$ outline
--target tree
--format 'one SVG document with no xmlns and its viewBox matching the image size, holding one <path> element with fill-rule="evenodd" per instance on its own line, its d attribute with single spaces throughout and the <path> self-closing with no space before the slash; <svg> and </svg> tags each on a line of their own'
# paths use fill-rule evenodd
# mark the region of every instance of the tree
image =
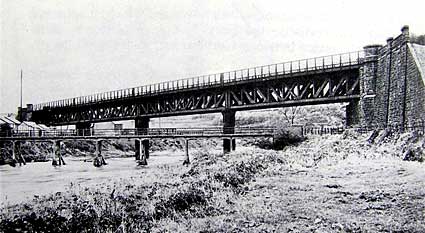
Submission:
<svg viewBox="0 0 425 233">
<path fill-rule="evenodd" d="M 282 113 L 284 116 L 287 122 L 291 125 L 293 125 L 296 117 L 300 112 L 300 110 L 301 108 L 297 106 L 293 107 L 284 108 L 282 109 Z"/>
<path fill-rule="evenodd" d="M 419 44 L 421 45 L 425 45 L 425 34 L 423 35 L 418 35 L 412 34 L 410 38 L 410 42 L 413 43 Z"/>
</svg>

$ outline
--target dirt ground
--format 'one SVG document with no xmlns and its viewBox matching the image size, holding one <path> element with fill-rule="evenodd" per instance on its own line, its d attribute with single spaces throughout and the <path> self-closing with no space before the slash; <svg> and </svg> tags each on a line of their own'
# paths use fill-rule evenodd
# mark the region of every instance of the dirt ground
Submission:
<svg viewBox="0 0 425 233">
<path fill-rule="evenodd" d="M 423 164 L 380 159 L 376 160 L 350 159 L 335 166 L 325 167 L 319 169 L 303 170 L 294 169 L 273 171 L 273 175 L 259 177 L 247 186 L 245 195 L 236 200 L 228 215 L 220 221 L 230 223 L 229 229 L 239 229 L 248 232 L 257 232 L 273 230 L 277 232 L 296 232 L 317 231 L 322 232 L 355 231 L 390 231 L 425 232 L 425 172 Z"/>
<path fill-rule="evenodd" d="M 243 192 L 227 205 L 222 206 L 222 214 L 213 217 L 193 219 L 185 219 L 183 223 L 174 225 L 169 223 L 167 228 L 160 228 L 160 231 L 172 231 L 195 232 L 199 231 L 210 232 L 425 232 L 425 164 L 419 162 L 403 161 L 403 155 L 409 147 L 424 147 L 424 140 L 408 134 L 384 140 L 378 143 L 372 144 L 367 142 L 368 135 L 357 135 L 353 137 L 335 136 L 313 138 L 296 147 L 292 147 L 278 153 L 285 158 L 284 163 L 273 164 L 259 174 L 243 188 Z M 262 151 L 256 151 L 257 155 Z"/>
</svg>

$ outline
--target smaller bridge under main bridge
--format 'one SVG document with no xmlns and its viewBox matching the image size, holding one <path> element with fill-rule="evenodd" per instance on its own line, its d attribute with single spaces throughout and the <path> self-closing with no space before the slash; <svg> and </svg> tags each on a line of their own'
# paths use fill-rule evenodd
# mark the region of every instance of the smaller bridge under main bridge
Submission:
<svg viewBox="0 0 425 233">
<path fill-rule="evenodd" d="M 79 130 L 52 130 L 42 131 L 26 130 L 9 132 L 0 135 L 0 142 L 11 142 L 12 146 L 12 160 L 25 164 L 25 160 L 20 152 L 20 142 L 27 141 L 52 142 L 54 147 L 52 156 L 53 160 L 53 165 L 66 165 L 61 153 L 61 142 L 68 140 L 83 140 L 96 141 L 96 156 L 94 160 L 94 165 L 97 166 L 107 165 L 102 153 L 102 141 L 121 139 L 136 139 L 136 160 L 138 160 L 140 165 L 147 165 L 147 160 L 149 157 L 149 139 L 163 139 L 167 138 L 176 139 L 184 139 L 185 143 L 185 153 L 186 157 L 183 164 L 190 164 L 189 153 L 189 141 L 204 138 L 219 138 L 224 139 L 224 143 L 228 142 L 228 146 L 223 149 L 227 152 L 236 149 L 236 138 L 253 138 L 258 137 L 269 138 L 273 138 L 276 128 L 260 128 L 244 127 L 242 128 L 146 128 L 132 129 L 110 130 L 89 130 L 85 129 Z"/>
<path fill-rule="evenodd" d="M 57 140 L 80 139 L 125 139 L 150 138 L 154 139 L 169 138 L 230 138 L 255 137 L 271 137 L 275 134 L 276 128 L 270 127 L 238 127 L 230 128 L 211 127 L 207 128 L 149 128 L 127 129 L 82 129 L 78 130 L 70 129 L 55 129 L 42 131 L 28 130 L 18 130 L 1 134 L 0 141 L 7 141 L 11 140 L 18 141 L 38 141 Z"/>
</svg>

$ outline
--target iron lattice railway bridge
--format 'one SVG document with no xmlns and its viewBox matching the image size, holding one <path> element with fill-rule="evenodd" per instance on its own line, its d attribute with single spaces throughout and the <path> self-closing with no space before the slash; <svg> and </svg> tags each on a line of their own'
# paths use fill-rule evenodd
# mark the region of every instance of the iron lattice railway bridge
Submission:
<svg viewBox="0 0 425 233">
<path fill-rule="evenodd" d="M 51 126 L 135 119 L 142 116 L 146 118 L 233 111 L 281 107 L 346 102 L 359 99 L 359 68 L 363 61 L 364 51 L 352 52 L 287 62 L 245 69 L 154 84 L 85 96 L 54 101 L 33 106 L 31 120 Z"/>
</svg>

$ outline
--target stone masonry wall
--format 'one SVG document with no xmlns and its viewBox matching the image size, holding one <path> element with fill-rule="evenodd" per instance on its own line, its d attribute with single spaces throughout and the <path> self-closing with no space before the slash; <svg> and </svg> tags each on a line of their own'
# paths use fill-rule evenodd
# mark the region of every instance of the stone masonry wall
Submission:
<svg viewBox="0 0 425 233">
<path fill-rule="evenodd" d="M 360 78 L 360 84 L 361 98 L 359 102 L 357 111 L 360 119 L 356 124 L 367 125 L 372 125 L 376 123 L 374 122 L 375 116 L 375 108 L 376 90 L 376 86 L 377 62 L 378 57 L 377 55 L 382 46 L 380 45 L 372 45 L 364 47 L 365 55 L 364 59 L 363 64 L 360 68 L 359 72 Z M 349 115 L 355 111 L 347 112 L 347 120 Z"/>
<path fill-rule="evenodd" d="M 405 101 L 406 83 L 406 69 L 407 43 L 402 41 L 407 39 L 402 35 L 392 42 L 397 45 L 392 47 L 391 56 L 390 78 L 389 93 L 388 118 L 387 122 L 389 125 L 398 124 L 402 124 L 404 121 Z M 401 43 L 397 43 L 397 39 L 399 39 Z"/>
<path fill-rule="evenodd" d="M 373 124 L 380 125 L 386 125 L 387 120 L 388 108 L 388 90 L 390 82 L 389 75 L 389 69 L 391 66 L 392 55 L 390 45 L 386 44 L 388 45 L 384 47 L 379 51 L 379 57 L 377 62 L 376 83 L 376 89 L 374 101 L 375 106 L 374 109 L 374 117 Z"/>
<path fill-rule="evenodd" d="M 363 85 L 361 103 L 363 116 L 362 123 L 366 125 L 374 125 L 385 126 L 405 124 L 411 124 L 425 119 L 425 91 L 424 82 L 425 78 L 421 72 L 421 64 L 418 64 L 418 60 L 413 47 L 409 42 L 409 31 L 406 25 L 402 30 L 402 34 L 395 39 L 389 38 L 386 45 L 378 49 L 376 62 L 375 60 L 376 67 L 367 63 L 367 58 L 361 70 L 361 77 Z M 369 84 L 371 71 L 372 67 L 376 69 L 375 81 L 373 85 Z M 365 47 L 365 52 L 371 47 Z"/>
</svg>

